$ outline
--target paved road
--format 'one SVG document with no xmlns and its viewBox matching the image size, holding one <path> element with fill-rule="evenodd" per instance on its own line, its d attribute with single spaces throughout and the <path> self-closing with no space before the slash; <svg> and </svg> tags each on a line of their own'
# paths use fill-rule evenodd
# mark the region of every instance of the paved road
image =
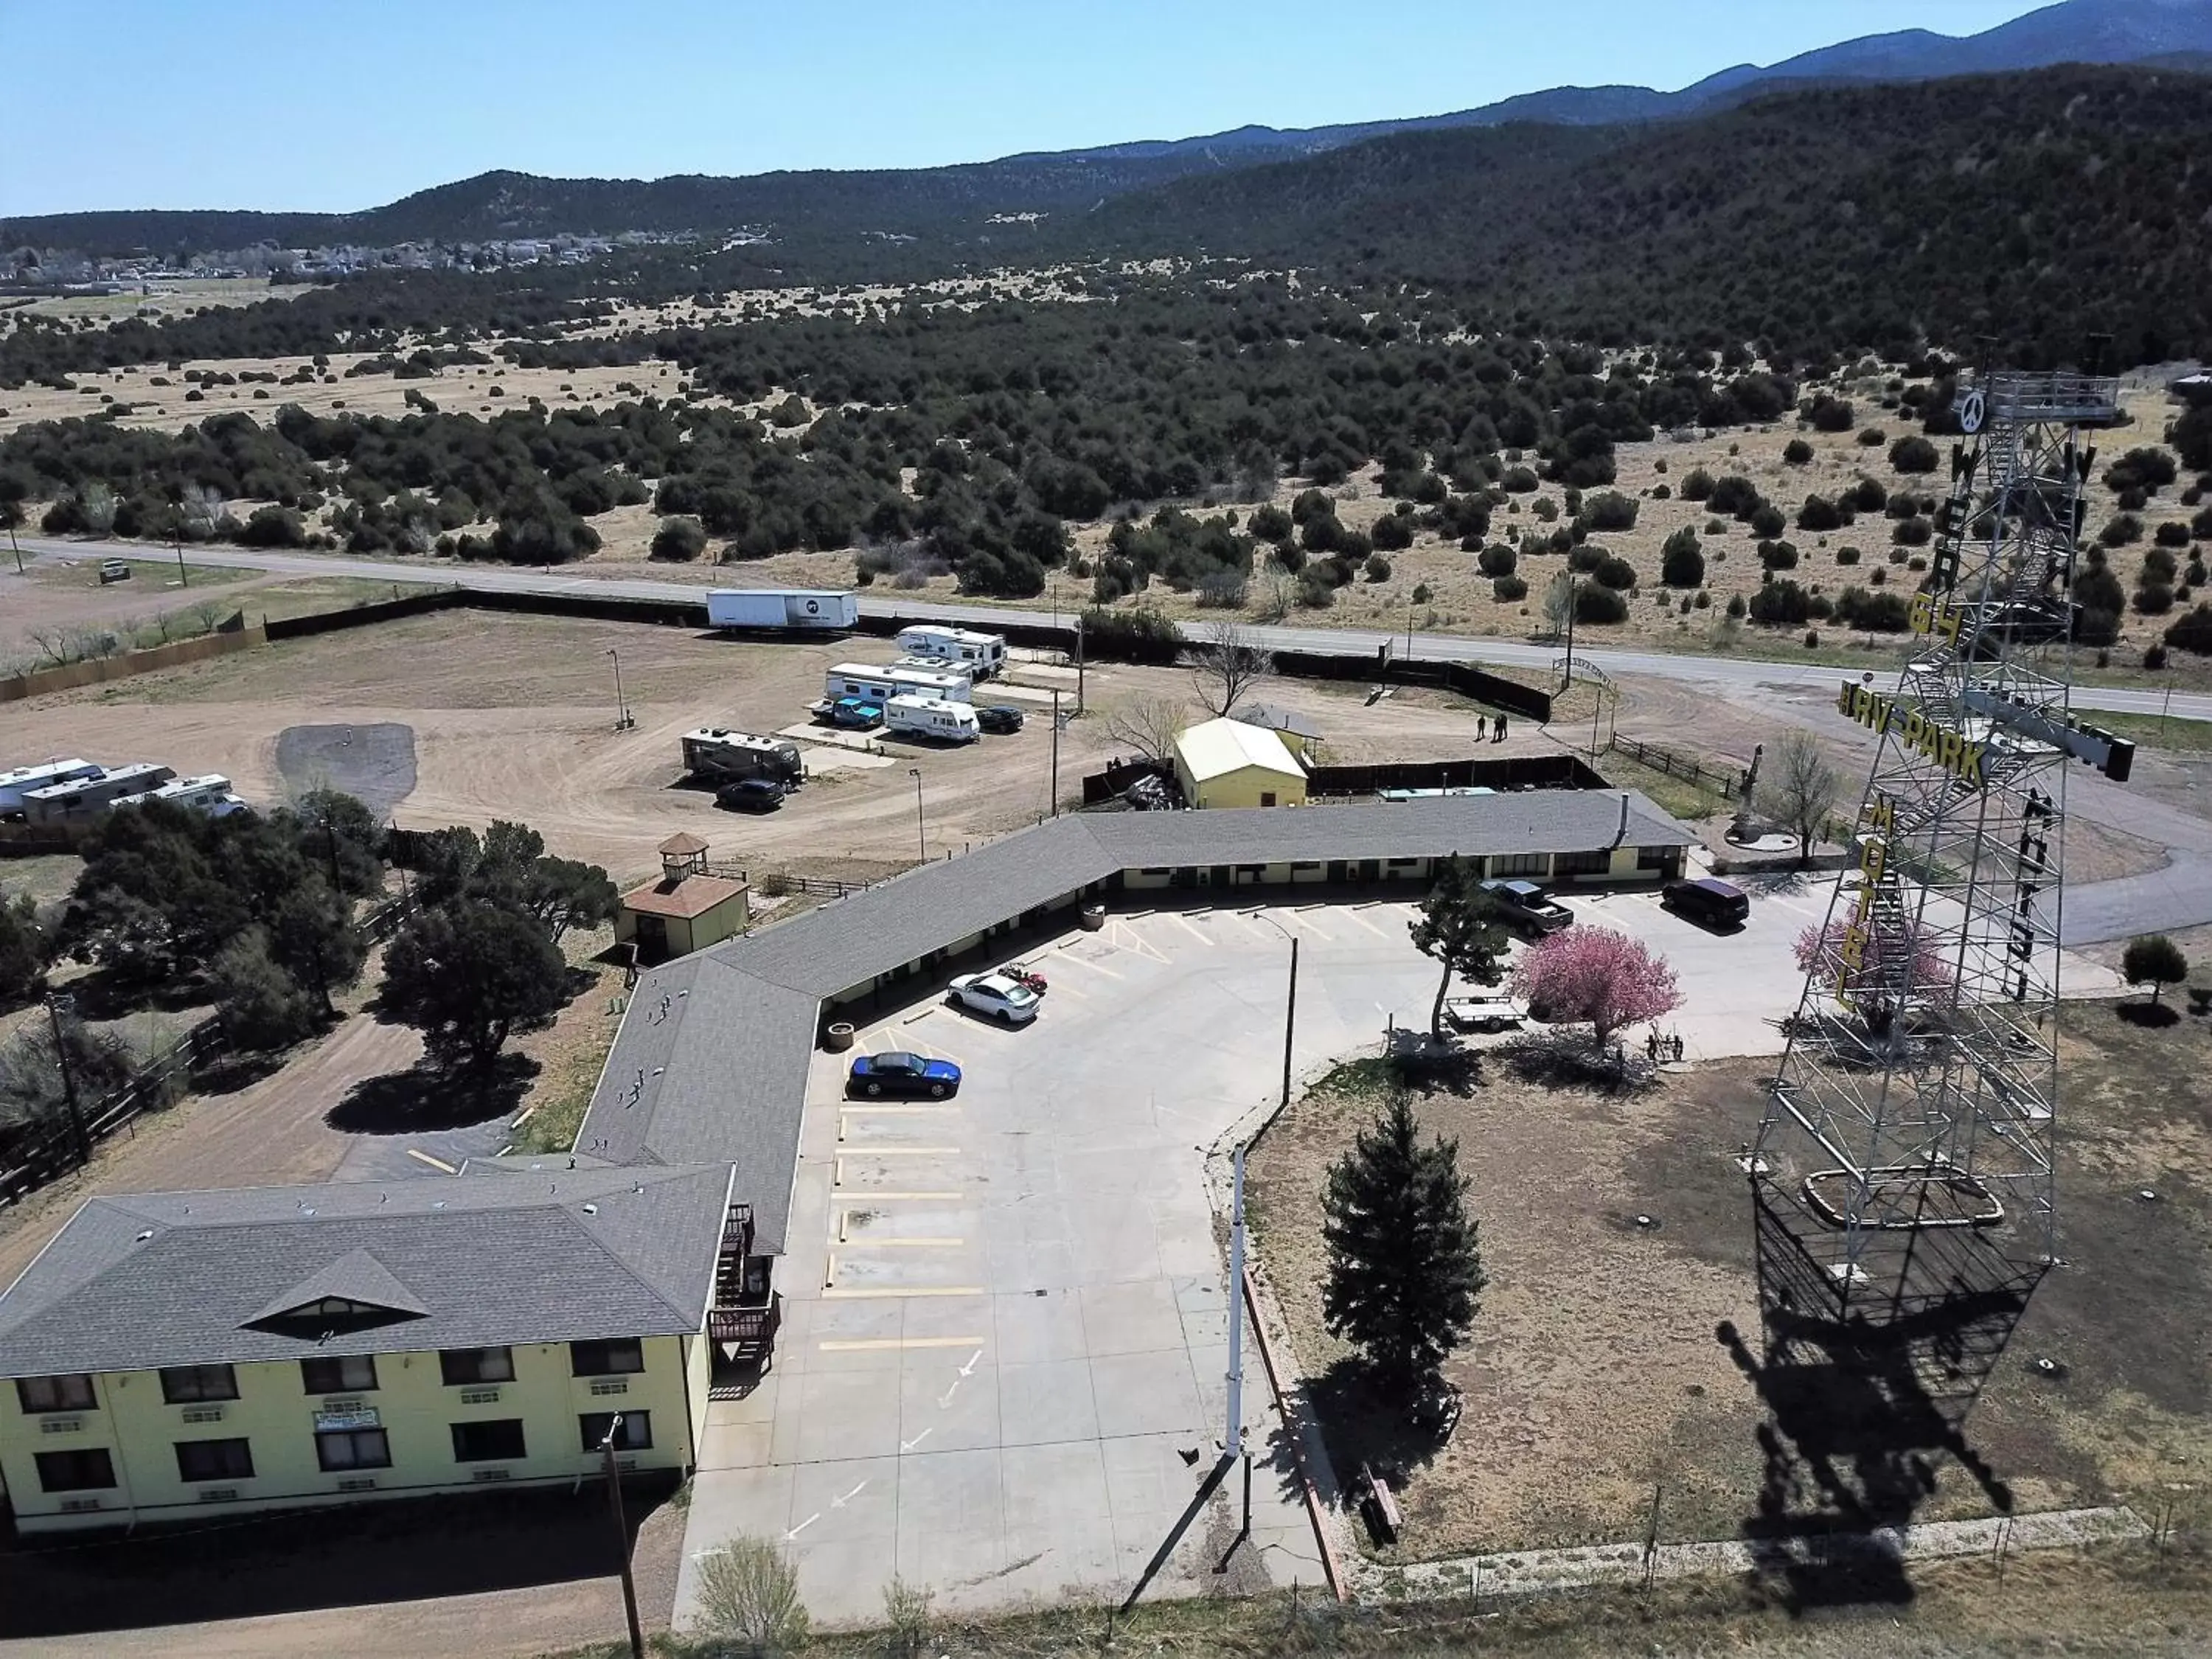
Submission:
<svg viewBox="0 0 2212 1659">
<path fill-rule="evenodd" d="M 386 582 L 444 582 L 485 591 L 598 594 L 657 600 L 702 600 L 700 585 L 654 580 L 603 578 L 519 568 L 386 561 L 327 555 L 195 547 L 189 556 L 198 564 L 265 570 L 303 576 L 346 575 Z M 1839 671 L 1832 665 L 1599 648 L 1577 653 L 1608 674 L 1644 675 L 1728 688 L 1756 685 L 1833 684 Z M 1558 647 L 1509 640 L 1414 632 L 1413 656 L 1547 669 L 1559 659 Z M 1053 625 L 1054 612 L 879 599 L 863 593 L 859 603 L 865 616 L 896 615 L 981 625 Z M 1362 629 L 1256 626 L 1249 631 L 1272 647 L 1370 655 L 1388 640 L 1403 651 L 1406 635 Z M 2073 701 L 2080 708 L 2157 715 L 2166 694 L 2150 690 L 2077 686 Z M 98 556 L 109 553 L 144 557 L 145 545 L 24 538 L 26 554 Z M 2212 720 L 2212 694 L 2184 693 L 2171 697 L 2170 713 L 2188 718 Z"/>
</svg>

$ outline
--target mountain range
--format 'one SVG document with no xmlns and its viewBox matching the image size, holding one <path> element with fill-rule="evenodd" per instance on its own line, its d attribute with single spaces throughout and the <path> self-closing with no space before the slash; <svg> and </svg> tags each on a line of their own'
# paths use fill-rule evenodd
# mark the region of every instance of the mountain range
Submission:
<svg viewBox="0 0 2212 1659">
<path fill-rule="evenodd" d="M 72 250 L 98 255 L 190 253 L 270 243 L 284 246 L 468 242 L 574 233 L 714 231 L 770 227 L 780 240 L 891 236 L 985 246 L 1001 255 L 1024 239 L 1023 226 L 998 224 L 1010 216 L 1085 216 L 1105 203 L 1184 180 L 1316 157 L 1408 134 L 1452 129 L 1612 128 L 1706 116 L 1777 93 L 1875 82 L 1922 82 L 2064 64 L 2141 64 L 2212 74 L 2212 0 L 2063 0 L 1975 35 L 1954 38 L 1920 29 L 1862 37 L 1765 66 L 1737 65 L 1674 92 L 1631 86 L 1554 88 L 1449 114 L 1297 130 L 1252 126 L 1178 140 L 1136 142 L 936 168 L 785 172 L 734 178 L 682 174 L 650 181 L 550 179 L 503 170 L 432 188 L 366 211 L 346 215 L 215 211 L 110 211 L 0 220 L 0 247 Z"/>
</svg>

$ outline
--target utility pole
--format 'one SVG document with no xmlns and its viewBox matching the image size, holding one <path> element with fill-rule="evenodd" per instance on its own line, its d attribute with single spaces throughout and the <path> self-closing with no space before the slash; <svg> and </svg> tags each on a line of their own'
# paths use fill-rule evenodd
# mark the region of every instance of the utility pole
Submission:
<svg viewBox="0 0 2212 1659">
<path fill-rule="evenodd" d="M 1298 939 L 1293 935 L 1291 939 L 1291 960 L 1286 1005 L 1281 1090 L 1279 1111 L 1286 1110 L 1290 1101 L 1291 1082 L 1295 1007 L 1298 958 Z"/>
<path fill-rule="evenodd" d="M 1567 591 L 1565 678 L 1562 684 L 1563 690 L 1573 683 L 1572 657 L 1577 590 L 1571 573 L 1567 573 Z"/>
<path fill-rule="evenodd" d="M 1593 706 L 1590 757 L 1594 766 L 1597 755 L 1597 733 L 1599 715 L 1605 702 L 1604 687 L 1601 684 L 1595 684 L 1596 697 Z"/>
<path fill-rule="evenodd" d="M 1413 602 L 1409 599 L 1407 604 L 1407 612 L 1405 659 L 1409 663 L 1413 657 Z"/>
<path fill-rule="evenodd" d="M 0 505 L 4 506 L 9 514 L 7 526 L 18 575 L 22 575 L 26 570 L 16 535 L 16 519 L 18 511 L 11 502 Z"/>
<path fill-rule="evenodd" d="M 618 649 L 609 647 L 607 653 L 612 660 L 617 704 L 617 718 L 616 730 L 620 731 L 630 729 L 635 724 L 628 709 L 623 692 L 619 660 Z"/>
<path fill-rule="evenodd" d="M 616 1442 L 624 1420 L 622 1413 L 613 1414 L 601 1449 L 611 1513 L 615 1533 L 618 1565 L 632 1659 L 645 1659 L 646 1650 L 639 1613 L 630 1557 L 630 1550 L 616 1453 Z"/>
<path fill-rule="evenodd" d="M 189 583 L 187 569 L 181 550 L 181 507 L 173 507 L 172 522 L 173 531 L 173 547 L 178 564 L 180 587 L 188 588 Z"/>
<path fill-rule="evenodd" d="M 1233 1153 L 1232 1210 L 1227 1378 L 1227 1419 L 1224 1439 L 1224 1459 L 1241 1457 L 1244 1449 L 1242 1416 L 1242 1328 L 1244 1312 L 1243 1285 L 1245 1250 L 1244 1193 L 1245 1146 L 1240 1143 Z"/>
<path fill-rule="evenodd" d="M 923 799 L 921 775 L 918 768 L 908 768 L 909 775 L 914 781 L 916 801 L 918 839 L 920 861 L 926 864 L 927 857 L 927 849 L 926 823 L 923 815 Z"/>
<path fill-rule="evenodd" d="M 1083 617 L 1079 612 L 1074 619 L 1076 651 L 1076 663 L 1079 676 L 1076 714 L 1079 716 L 1085 712 L 1085 625 Z"/>
<path fill-rule="evenodd" d="M 1056 687 L 1053 690 L 1051 750 L 1051 816 L 1057 817 L 1060 809 L 1057 783 L 1058 774 L 1060 723 L 1060 691 Z"/>
<path fill-rule="evenodd" d="M 64 1100 L 80 1165 L 88 1164 L 92 1152 L 91 1142 L 82 1114 L 78 1095 L 67 1048 L 62 1016 L 64 1007 L 73 1010 L 74 998 L 58 994 L 50 994 L 46 1000 L 50 1018 Z"/>
</svg>

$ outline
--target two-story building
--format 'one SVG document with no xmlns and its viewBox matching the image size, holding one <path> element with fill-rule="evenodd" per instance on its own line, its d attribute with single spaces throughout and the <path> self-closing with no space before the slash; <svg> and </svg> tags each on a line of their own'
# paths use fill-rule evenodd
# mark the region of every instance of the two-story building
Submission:
<svg viewBox="0 0 2212 1659">
<path fill-rule="evenodd" d="M 508 1482 L 569 1482 L 600 1469 L 611 1431 L 623 1469 L 689 1471 L 704 1427 L 714 1310 L 743 1293 L 750 1216 L 732 1200 L 731 1165 L 546 1169 L 394 1182 L 102 1197 L 82 1206 L 0 1302 L 0 1474 L 22 1532 L 153 1522 Z"/>
</svg>

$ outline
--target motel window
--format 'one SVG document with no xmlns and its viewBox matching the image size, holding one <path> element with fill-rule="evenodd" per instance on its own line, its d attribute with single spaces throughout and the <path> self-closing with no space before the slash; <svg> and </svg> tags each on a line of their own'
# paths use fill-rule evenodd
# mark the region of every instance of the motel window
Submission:
<svg viewBox="0 0 2212 1659">
<path fill-rule="evenodd" d="M 1276 792 L 1261 792 L 1260 804 L 1262 808 L 1271 808 L 1279 805 Z"/>
<path fill-rule="evenodd" d="M 172 1404 L 234 1400 L 239 1397 L 234 1369 L 229 1364 L 163 1368 L 158 1372 L 165 1401 Z"/>
<path fill-rule="evenodd" d="M 389 1468 L 392 1463 L 386 1433 L 382 1428 L 318 1431 L 315 1436 L 319 1468 L 326 1472 L 341 1472 L 359 1469 Z"/>
<path fill-rule="evenodd" d="M 487 1347 L 441 1351 L 440 1362 L 443 1382 L 448 1385 L 469 1385 L 513 1381 L 514 1374 L 511 1347 L 506 1346 Z"/>
<path fill-rule="evenodd" d="M 365 1355 L 305 1359 L 301 1362 L 305 1391 L 311 1395 L 330 1395 L 374 1390 L 379 1388 L 374 1357 Z"/>
<path fill-rule="evenodd" d="M 1637 867 L 1639 871 L 1664 870 L 1671 866 L 1676 854 L 1675 849 L 1664 847 L 1640 847 L 1638 850 Z"/>
<path fill-rule="evenodd" d="M 54 1376 L 17 1378 L 16 1388 L 21 1408 L 26 1414 L 96 1409 L 96 1399 L 91 1376 L 85 1374 L 68 1374 Z"/>
<path fill-rule="evenodd" d="M 522 1419 L 496 1419 L 451 1424 L 450 1427 L 455 1460 L 461 1462 L 521 1460 L 526 1456 L 524 1425 Z"/>
<path fill-rule="evenodd" d="M 240 1437 L 174 1443 L 180 1482 L 198 1483 L 252 1478 L 255 1472 L 248 1439 Z"/>
<path fill-rule="evenodd" d="M 1553 865 L 1554 874 L 1560 876 L 1605 873 L 1611 868 L 1611 854 L 1606 850 L 1565 853 L 1556 855 Z"/>
<path fill-rule="evenodd" d="M 582 1413 L 579 1418 L 582 1450 L 595 1454 L 601 1449 L 617 1414 L 621 1419 L 615 1443 L 617 1451 L 634 1451 L 651 1449 L 653 1443 L 649 1411 L 636 1411 L 622 1413 Z"/>
<path fill-rule="evenodd" d="M 601 1341 L 571 1342 L 572 1375 L 578 1376 L 635 1374 L 644 1370 L 641 1341 L 636 1338 Z"/>
<path fill-rule="evenodd" d="M 34 1460 L 42 1491 L 48 1493 L 112 1488 L 116 1484 L 110 1453 L 104 1448 L 36 1453 Z"/>
<path fill-rule="evenodd" d="M 1548 871 L 1550 861 L 1549 855 L 1539 853 L 1494 855 L 1489 860 L 1491 877 L 1502 878 L 1545 875 Z"/>
</svg>

